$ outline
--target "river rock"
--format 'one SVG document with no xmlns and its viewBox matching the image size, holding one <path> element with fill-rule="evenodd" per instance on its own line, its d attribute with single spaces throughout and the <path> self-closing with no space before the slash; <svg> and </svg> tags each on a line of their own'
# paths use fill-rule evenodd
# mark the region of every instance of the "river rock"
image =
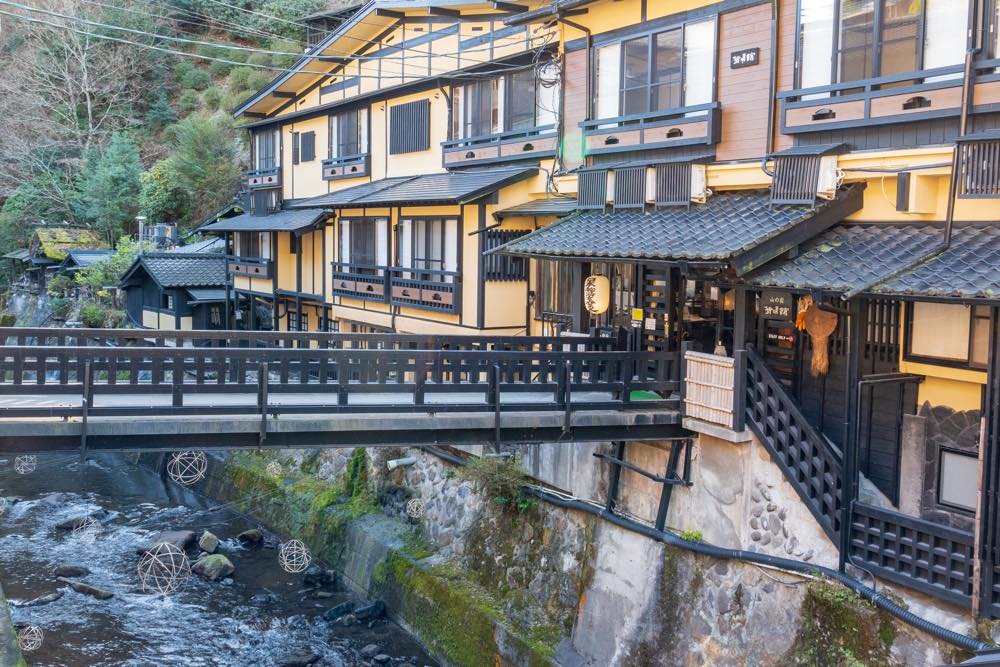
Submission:
<svg viewBox="0 0 1000 667">
<path fill-rule="evenodd" d="M 80 581 L 60 576 L 57 580 L 68 585 L 74 590 L 79 593 L 89 595 L 100 600 L 106 600 L 111 598 L 115 595 L 111 592 Z"/>
<path fill-rule="evenodd" d="M 352 601 L 346 601 L 331 608 L 324 613 L 324 617 L 331 622 L 335 622 L 353 611 L 354 605 Z"/>
<path fill-rule="evenodd" d="M 237 538 L 243 546 L 258 546 L 262 544 L 264 540 L 264 536 L 261 530 L 257 529 L 250 529 L 240 533 Z"/>
<path fill-rule="evenodd" d="M 221 578 L 230 576 L 235 570 L 235 568 L 229 559 L 220 554 L 214 554 L 205 557 L 199 560 L 192 565 L 191 571 L 210 581 L 215 581 Z"/>
<path fill-rule="evenodd" d="M 198 542 L 198 545 L 200 549 L 210 554 L 215 552 L 219 545 L 219 538 L 212 533 L 206 530 L 202 535 Z"/>
<path fill-rule="evenodd" d="M 320 657 L 311 650 L 311 648 L 307 648 L 296 654 L 279 659 L 276 664 L 280 667 L 307 667 L 314 664 L 319 661 Z"/>
<path fill-rule="evenodd" d="M 336 576 L 334 572 L 321 567 L 317 564 L 313 564 L 306 570 L 303 581 L 306 586 L 315 587 L 334 586 Z"/>
<path fill-rule="evenodd" d="M 163 531 L 154 536 L 150 542 L 137 548 L 137 554 L 143 555 L 159 543 L 169 543 L 183 550 L 196 541 L 197 535 L 193 531 L 187 530 L 180 530 L 176 531 Z"/>
<path fill-rule="evenodd" d="M 388 663 L 391 659 L 390 655 L 384 654 L 379 654 L 373 657 L 373 661 L 378 664 L 384 664 Z"/>
<path fill-rule="evenodd" d="M 59 523 L 55 526 L 59 530 L 67 531 L 76 530 L 82 527 L 93 518 L 91 514 L 87 514 L 74 517 Z"/>
<path fill-rule="evenodd" d="M 365 646 L 361 649 L 360 653 L 363 658 L 370 659 L 379 654 L 380 650 L 378 645 L 374 644 L 370 644 Z"/>
<path fill-rule="evenodd" d="M 256 605 L 265 605 L 272 604 L 278 601 L 278 596 L 270 591 L 263 591 L 256 593 L 250 598 L 250 602 Z"/>
<path fill-rule="evenodd" d="M 74 565 L 62 564 L 56 567 L 54 571 L 54 576 L 57 578 L 63 577 L 68 578 L 77 578 L 87 576 L 92 572 L 86 567 Z"/>
<path fill-rule="evenodd" d="M 57 591 L 33 599 L 23 603 L 17 604 L 12 603 L 13 606 L 22 607 L 28 607 L 44 605 L 58 600 L 63 597 L 63 591 Z"/>
<path fill-rule="evenodd" d="M 354 615 L 358 621 L 364 621 L 379 618 L 384 612 L 385 608 L 384 603 L 380 600 L 375 601 L 360 607 L 354 611 Z"/>
</svg>

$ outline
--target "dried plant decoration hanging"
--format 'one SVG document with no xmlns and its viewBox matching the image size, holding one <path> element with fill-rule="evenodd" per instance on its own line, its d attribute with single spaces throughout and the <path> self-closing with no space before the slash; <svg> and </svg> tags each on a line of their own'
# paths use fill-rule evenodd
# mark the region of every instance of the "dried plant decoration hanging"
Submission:
<svg viewBox="0 0 1000 667">
<path fill-rule="evenodd" d="M 806 312 L 805 319 L 805 328 L 811 338 L 813 350 L 810 371 L 813 377 L 824 375 L 829 371 L 829 338 L 837 328 L 839 319 L 836 313 L 822 310 L 814 303 Z"/>
</svg>

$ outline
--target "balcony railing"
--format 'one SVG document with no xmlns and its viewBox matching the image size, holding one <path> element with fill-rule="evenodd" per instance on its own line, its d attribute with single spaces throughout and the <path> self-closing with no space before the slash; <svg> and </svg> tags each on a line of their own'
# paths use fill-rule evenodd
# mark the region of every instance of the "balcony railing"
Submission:
<svg viewBox="0 0 1000 667">
<path fill-rule="evenodd" d="M 528 129 L 503 132 L 442 142 L 443 160 L 446 167 L 488 163 L 508 162 L 522 159 L 552 157 L 557 149 L 557 134 L 555 125 L 545 125 Z"/>
<path fill-rule="evenodd" d="M 269 188 L 276 187 L 281 185 L 280 172 L 280 167 L 272 167 L 274 168 L 252 170 L 244 172 L 244 182 L 247 188 L 251 189 L 260 188 Z"/>
<path fill-rule="evenodd" d="M 368 153 L 349 155 L 326 159 L 322 161 L 322 178 L 327 181 L 366 176 L 370 173 L 370 157 Z"/>
<path fill-rule="evenodd" d="M 391 273 L 390 297 L 393 304 L 450 313 L 460 313 L 461 294 L 460 289 L 460 272 L 430 269 L 416 269 L 393 267 Z"/>
<path fill-rule="evenodd" d="M 386 302 L 388 292 L 389 266 L 369 265 L 333 262 L 332 267 L 333 287 L 332 292 L 336 295 L 372 301 Z"/>
<path fill-rule="evenodd" d="M 579 124 L 583 130 L 586 153 L 590 155 L 698 144 L 710 145 L 718 142 L 721 135 L 721 109 L 718 101 L 713 103 L 680 107 L 660 111 L 583 121 Z"/>
<path fill-rule="evenodd" d="M 777 96 L 781 103 L 782 132 L 792 134 L 864 126 L 881 125 L 960 116 L 964 64 L 950 66 L 860 80 L 779 92 Z M 975 70 L 989 72 L 976 76 L 973 99 L 977 103 L 989 107 L 993 100 L 1000 99 L 1000 75 L 991 72 L 1000 64 L 1000 60 L 983 60 L 975 63 Z"/>
<path fill-rule="evenodd" d="M 264 279 L 271 278 L 273 274 L 273 265 L 271 261 L 265 258 L 251 257 L 229 256 L 227 260 L 228 271 L 230 275 L 241 275 Z"/>
<path fill-rule="evenodd" d="M 332 262 L 333 294 L 340 296 L 447 313 L 460 313 L 461 298 L 459 272 L 451 271 Z"/>
</svg>

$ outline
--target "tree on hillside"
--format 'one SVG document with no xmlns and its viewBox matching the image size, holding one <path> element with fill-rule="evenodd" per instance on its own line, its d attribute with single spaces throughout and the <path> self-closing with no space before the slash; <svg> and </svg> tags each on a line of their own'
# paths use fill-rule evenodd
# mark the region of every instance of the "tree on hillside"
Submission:
<svg viewBox="0 0 1000 667">
<path fill-rule="evenodd" d="M 195 113 L 167 129 L 173 136 L 174 153 L 171 166 L 179 183 L 187 193 L 193 219 L 203 218 L 232 200 L 237 190 L 241 175 L 238 161 L 240 150 L 236 131 L 230 117 L 220 114 L 210 116 L 204 113 Z"/>
<path fill-rule="evenodd" d="M 90 294 L 99 297 L 103 295 L 104 288 L 118 283 L 125 272 L 132 264 L 141 252 L 150 249 L 151 244 L 138 241 L 126 236 L 119 239 L 115 249 L 115 253 L 104 259 L 81 269 L 75 276 L 75 281 L 79 286 L 89 290 Z"/>
<path fill-rule="evenodd" d="M 188 193 L 177 177 L 176 158 L 170 157 L 158 162 L 141 176 L 141 189 L 139 201 L 140 214 L 145 216 L 150 223 L 177 222 L 187 219 L 190 213 L 191 201 Z"/>
<path fill-rule="evenodd" d="M 80 216 L 101 231 L 110 245 L 127 229 L 126 225 L 138 214 L 142 168 L 138 148 L 123 134 L 116 132 L 107 148 L 97 157 L 88 160 L 88 167 L 82 181 L 80 191 Z"/>
</svg>

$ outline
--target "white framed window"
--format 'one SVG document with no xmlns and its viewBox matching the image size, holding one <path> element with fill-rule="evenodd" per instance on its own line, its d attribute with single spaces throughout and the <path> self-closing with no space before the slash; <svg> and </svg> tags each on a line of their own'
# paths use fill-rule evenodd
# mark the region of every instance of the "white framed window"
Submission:
<svg viewBox="0 0 1000 667">
<path fill-rule="evenodd" d="M 941 362 L 950 365 L 986 368 L 989 362 L 990 312 L 989 307 L 942 303 L 916 302 L 909 305 L 907 357 L 917 361 Z"/>
<path fill-rule="evenodd" d="M 269 170 L 279 167 L 278 161 L 280 157 L 280 131 L 277 129 L 264 129 L 253 134 L 253 164 L 255 170 Z"/>
<path fill-rule="evenodd" d="M 942 448 L 939 453 L 938 494 L 938 504 L 970 512 L 975 512 L 977 505 L 977 497 L 979 470 L 978 459 L 975 454 Z"/>
<path fill-rule="evenodd" d="M 368 153 L 368 108 L 345 111 L 331 115 L 328 119 L 328 158 L 337 158 Z"/>
<path fill-rule="evenodd" d="M 459 247 L 458 220 L 454 218 L 405 218 L 400 221 L 397 231 L 398 237 L 397 267 L 414 269 L 415 271 L 403 273 L 403 277 L 440 282 L 454 282 L 454 276 L 435 273 L 439 271 L 457 272 Z"/>
<path fill-rule="evenodd" d="M 558 118 L 560 94 L 560 74 L 557 66 L 550 63 L 540 67 L 521 70 L 500 77 L 478 81 L 455 87 L 453 93 L 452 138 L 457 139 L 473 138 L 506 131 L 527 130 L 541 126 L 555 125 Z"/>
<path fill-rule="evenodd" d="M 340 263 L 355 265 L 354 272 L 382 275 L 388 263 L 388 218 L 352 218 L 340 220 L 339 251 Z"/>
</svg>

